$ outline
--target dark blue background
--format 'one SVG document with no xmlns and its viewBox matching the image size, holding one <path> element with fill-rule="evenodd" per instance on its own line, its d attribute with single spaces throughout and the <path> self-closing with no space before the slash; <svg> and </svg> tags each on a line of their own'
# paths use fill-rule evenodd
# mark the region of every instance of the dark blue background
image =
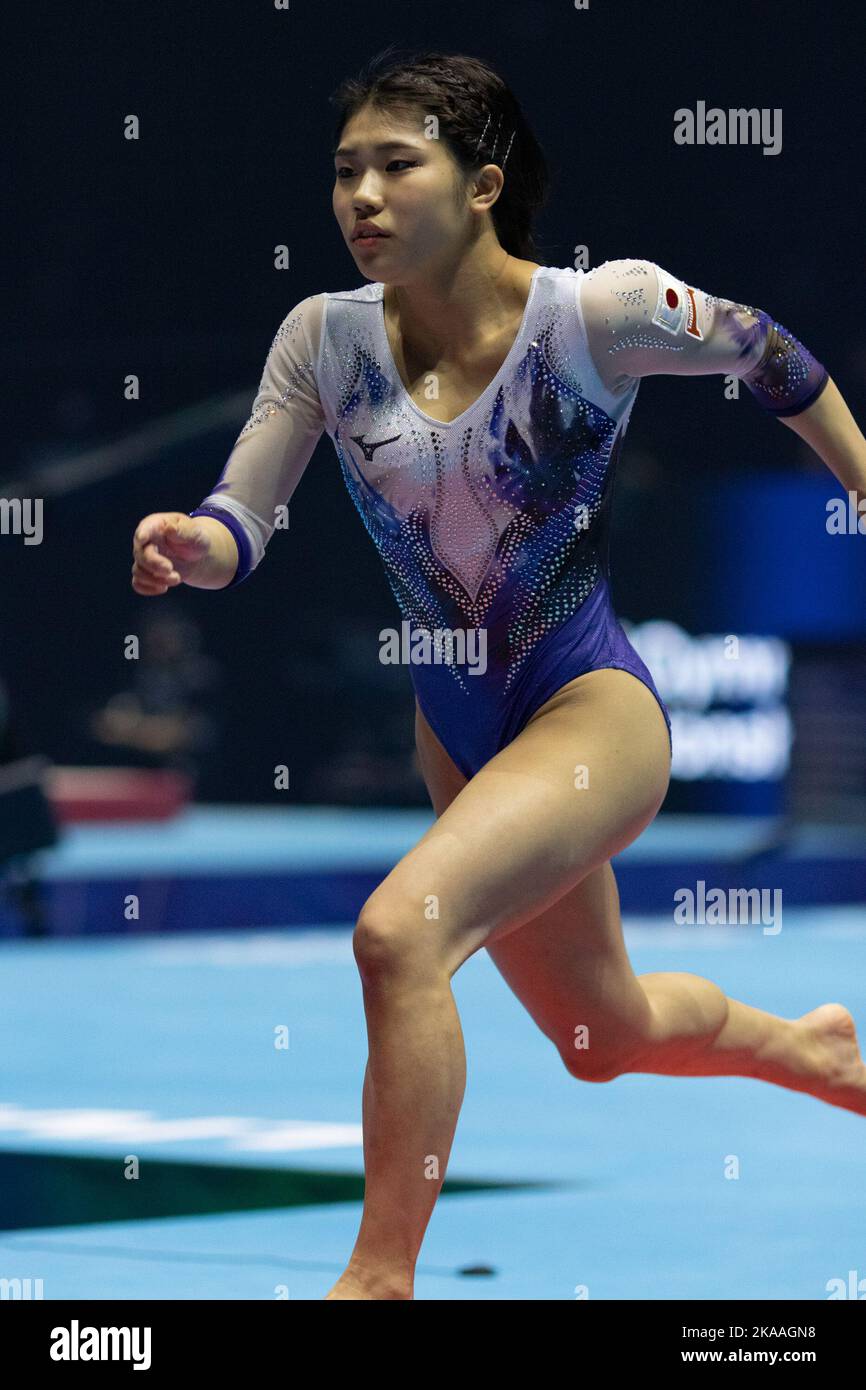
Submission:
<svg viewBox="0 0 866 1390">
<path fill-rule="evenodd" d="M 273 333 L 289 308 L 307 294 L 362 284 L 331 212 L 332 87 L 388 41 L 479 55 L 498 68 L 514 88 L 551 162 L 553 193 L 537 227 L 544 262 L 572 265 L 575 245 L 587 244 L 592 265 L 617 256 L 647 257 L 701 289 L 765 308 L 824 361 L 860 422 L 866 413 L 866 310 L 862 279 L 863 17 L 851 3 L 630 3 L 594 0 L 584 13 L 565 3 L 348 4 L 293 2 L 286 13 L 267 4 L 27 6 L 10 20 L 12 172 L 3 190 L 12 286 L 2 347 L 7 419 L 0 482 L 33 488 L 32 471 L 230 391 L 254 393 Z M 100 759 L 87 734 L 88 714 L 130 681 L 122 643 L 158 604 L 192 617 L 225 673 L 213 711 L 222 732 L 201 766 L 200 794 L 214 799 L 271 800 L 274 764 L 289 763 L 298 799 L 424 800 L 411 753 L 413 702 L 406 672 L 378 664 L 376 633 L 398 617 L 376 554 L 344 491 L 332 445 L 325 435 L 292 502 L 290 532 L 277 534 L 257 575 L 230 594 L 183 590 L 155 600 L 135 596 L 129 584 L 132 529 L 148 511 L 193 508 L 214 484 L 245 415 L 234 425 L 46 501 L 43 545 L 0 536 L 4 604 L 0 628 L 0 664 L 25 741 L 62 763 Z M 809 449 L 743 392 L 738 402 L 724 400 L 722 378 L 649 377 L 642 383 L 620 464 L 611 547 L 616 610 L 633 621 L 665 616 L 692 631 L 771 632 L 811 644 L 863 644 L 866 637 L 866 542 L 823 535 L 817 521 L 839 484 Z M 711 106 L 783 108 L 783 152 L 765 157 L 758 146 L 675 146 L 672 112 L 702 100 Z M 140 375 L 141 401 L 123 400 L 123 377 Z M 289 244 L 291 270 L 273 269 L 273 247 Z M 128 112 L 142 120 L 137 143 L 122 138 Z M 698 804 L 687 787 L 672 790 L 676 805 Z"/>
</svg>

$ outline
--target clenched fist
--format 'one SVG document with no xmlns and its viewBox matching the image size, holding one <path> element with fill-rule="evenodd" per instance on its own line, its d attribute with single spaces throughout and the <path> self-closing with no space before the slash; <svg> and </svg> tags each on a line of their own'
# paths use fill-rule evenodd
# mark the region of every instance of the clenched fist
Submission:
<svg viewBox="0 0 866 1390">
<path fill-rule="evenodd" d="M 210 527 L 202 524 L 203 518 L 191 518 L 180 512 L 152 513 L 141 521 L 135 531 L 133 543 L 132 588 L 141 595 L 163 594 L 182 582 L 194 582 L 196 574 L 201 572 L 211 553 L 212 535 Z"/>
</svg>

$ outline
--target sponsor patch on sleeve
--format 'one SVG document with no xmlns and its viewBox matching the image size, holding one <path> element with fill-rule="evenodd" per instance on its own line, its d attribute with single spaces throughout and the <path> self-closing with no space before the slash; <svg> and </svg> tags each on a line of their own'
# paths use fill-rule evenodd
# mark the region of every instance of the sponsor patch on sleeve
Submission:
<svg viewBox="0 0 866 1390">
<path fill-rule="evenodd" d="M 697 306 L 695 289 L 690 286 L 686 286 L 686 291 L 688 298 L 688 310 L 686 327 L 686 331 L 689 335 L 701 340 L 703 340 L 703 336 L 698 320 Z"/>
</svg>

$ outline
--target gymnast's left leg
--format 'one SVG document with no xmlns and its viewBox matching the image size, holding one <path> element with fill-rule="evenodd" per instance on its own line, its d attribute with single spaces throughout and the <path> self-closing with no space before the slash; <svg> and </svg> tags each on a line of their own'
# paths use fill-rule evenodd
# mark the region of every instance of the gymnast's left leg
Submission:
<svg viewBox="0 0 866 1390">
<path fill-rule="evenodd" d="M 595 869 L 534 920 L 485 947 L 503 977 L 559 1052 L 569 1072 L 585 1081 L 608 1081 L 626 1072 L 686 1076 L 734 1075 L 764 1080 L 866 1115 L 866 1073 L 850 1012 L 840 1003 L 826 1003 L 795 1019 L 785 1019 L 729 997 L 713 982 L 686 972 L 654 972 L 635 976 L 625 949 L 615 875 L 609 861 Z M 422 769 L 437 816 L 449 806 L 466 782 L 418 710 L 415 730 Z M 562 748 L 568 748 L 570 708 L 591 693 L 609 705 L 636 683 L 630 674 L 605 669 L 578 679 L 544 706 L 546 724 L 561 723 Z"/>
</svg>

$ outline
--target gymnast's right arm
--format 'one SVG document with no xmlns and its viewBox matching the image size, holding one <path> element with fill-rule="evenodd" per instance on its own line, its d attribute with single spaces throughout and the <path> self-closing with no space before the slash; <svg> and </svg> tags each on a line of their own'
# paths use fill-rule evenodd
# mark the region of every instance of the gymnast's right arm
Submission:
<svg viewBox="0 0 866 1390">
<path fill-rule="evenodd" d="M 325 426 L 315 375 L 325 296 L 319 293 L 300 302 L 287 315 L 273 339 L 250 415 L 237 439 L 215 487 L 194 511 L 153 513 L 143 518 L 136 529 L 133 542 L 132 588 L 141 595 L 161 594 L 182 582 L 197 588 L 218 589 L 237 586 L 259 565 L 279 517 L 295 490 Z"/>
</svg>

